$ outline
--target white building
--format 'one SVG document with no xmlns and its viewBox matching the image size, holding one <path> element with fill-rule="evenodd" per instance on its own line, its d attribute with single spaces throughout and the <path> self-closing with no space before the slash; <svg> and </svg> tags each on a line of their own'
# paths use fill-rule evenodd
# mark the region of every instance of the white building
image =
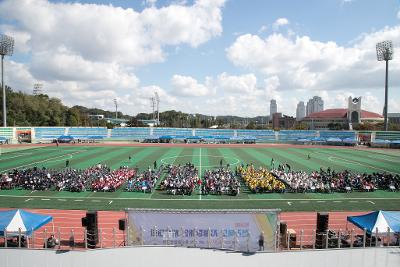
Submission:
<svg viewBox="0 0 400 267">
<path fill-rule="evenodd" d="M 297 104 L 296 113 L 296 121 L 298 121 L 302 120 L 305 116 L 306 112 L 304 103 L 305 102 L 301 101 Z"/>
<path fill-rule="evenodd" d="M 275 113 L 277 113 L 277 105 L 276 100 L 272 99 L 270 102 L 270 118 L 272 118 L 272 115 Z"/>
<path fill-rule="evenodd" d="M 307 116 L 311 114 L 311 113 L 320 112 L 324 110 L 324 103 L 321 97 L 317 96 L 315 96 L 307 102 L 306 113 Z"/>
</svg>

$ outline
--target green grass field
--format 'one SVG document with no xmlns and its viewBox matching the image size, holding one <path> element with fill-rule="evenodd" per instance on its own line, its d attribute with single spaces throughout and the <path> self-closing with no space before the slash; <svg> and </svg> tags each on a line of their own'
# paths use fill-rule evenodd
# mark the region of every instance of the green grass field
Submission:
<svg viewBox="0 0 400 267">
<path fill-rule="evenodd" d="M 336 170 L 348 169 L 360 172 L 371 172 L 383 171 L 395 173 L 400 173 L 400 150 L 361 150 L 350 148 L 283 147 L 279 146 L 261 147 L 223 147 L 163 146 L 155 147 L 133 146 L 72 146 L 64 146 L 30 147 L 29 149 L 3 148 L 0 157 L 0 173 L 15 168 L 34 167 L 63 168 L 68 158 L 72 168 L 84 168 L 99 163 L 106 164 L 112 168 L 117 168 L 122 165 L 143 169 L 153 166 L 153 162 L 169 164 L 184 164 L 190 161 L 195 164 L 202 174 L 204 170 L 219 166 L 220 160 L 234 168 L 236 164 L 247 163 L 252 163 L 256 166 L 269 166 L 272 157 L 276 164 L 283 163 L 291 164 L 292 169 L 310 171 L 329 167 Z M 190 196 L 172 196 L 157 190 L 150 194 L 144 194 L 140 192 L 124 192 L 123 188 L 111 193 L 97 192 L 83 192 L 79 193 L 67 192 L 12 190 L 0 190 L 0 207 L 14 208 L 40 208 L 118 210 L 125 208 L 167 208 L 222 209 L 257 208 L 277 208 L 288 211 L 378 210 L 376 209 L 396 210 L 400 209 L 400 192 L 390 192 L 384 191 L 323 194 L 318 193 L 296 194 L 292 193 L 280 194 L 276 193 L 264 194 L 254 194 L 249 192 L 244 185 L 241 193 L 238 197 L 224 196 L 201 196 L 198 192 Z M 307 159 L 307 154 L 311 154 L 311 160 Z M 131 154 L 132 160 L 127 160 Z"/>
</svg>

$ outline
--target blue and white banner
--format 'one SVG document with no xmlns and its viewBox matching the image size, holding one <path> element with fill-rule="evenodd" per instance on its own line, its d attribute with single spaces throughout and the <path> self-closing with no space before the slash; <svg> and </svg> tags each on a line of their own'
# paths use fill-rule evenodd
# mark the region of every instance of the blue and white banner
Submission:
<svg viewBox="0 0 400 267">
<path fill-rule="evenodd" d="M 128 238 L 130 245 L 169 245 L 211 248 L 220 248 L 237 250 L 242 251 L 255 251 L 260 249 L 259 244 L 259 239 L 264 238 L 264 250 L 273 251 L 275 247 L 276 242 L 275 238 L 277 229 L 278 218 L 278 214 L 276 210 L 246 211 L 180 211 L 176 210 L 172 211 L 154 210 L 127 210 L 128 222 L 129 227 Z"/>
</svg>

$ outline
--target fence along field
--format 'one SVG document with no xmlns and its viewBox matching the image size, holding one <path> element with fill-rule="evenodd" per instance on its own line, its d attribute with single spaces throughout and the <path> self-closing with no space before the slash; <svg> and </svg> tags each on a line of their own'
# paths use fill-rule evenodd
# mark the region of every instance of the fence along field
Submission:
<svg viewBox="0 0 400 267">
<path fill-rule="evenodd" d="M 86 168 L 99 163 L 104 164 L 113 169 L 122 166 L 126 166 L 144 170 L 152 166 L 156 160 L 158 167 L 162 164 L 173 164 L 177 165 L 192 162 L 197 168 L 201 177 L 205 170 L 217 167 L 222 159 L 224 165 L 229 164 L 233 170 L 237 165 L 251 163 L 257 168 L 261 166 L 269 168 L 272 157 L 276 164 L 289 164 L 293 170 L 303 170 L 308 172 L 329 167 L 333 170 L 342 170 L 347 169 L 361 173 L 388 172 L 396 174 L 400 173 L 400 152 L 395 150 L 360 150 L 356 148 L 275 146 L 235 147 L 222 146 L 216 147 L 186 146 L 150 146 L 109 146 L 105 145 L 87 146 L 69 145 L 58 147 L 54 146 L 32 147 L 28 149 L 3 152 L 0 157 L 0 169 L 2 173 L 16 168 L 43 167 L 55 169 L 61 169 L 65 167 L 65 163 L 68 159 L 72 168 Z M 114 192 L 97 192 L 87 191 L 83 192 L 10 190 L 0 190 L 0 202 L 2 207 L 9 207 L 83 209 L 116 210 L 129 207 L 158 208 L 192 208 L 196 209 L 219 208 L 278 208 L 289 211 L 314 210 L 360 210 L 395 209 L 400 205 L 400 193 L 380 190 L 369 192 L 336 193 L 327 194 L 321 193 L 287 193 L 283 194 L 275 193 L 254 194 L 246 190 L 246 186 L 242 182 L 242 189 L 239 196 L 229 196 L 201 195 L 198 189 L 190 196 L 172 196 L 156 189 L 152 193 L 132 192 L 124 192 L 124 185 Z"/>
</svg>

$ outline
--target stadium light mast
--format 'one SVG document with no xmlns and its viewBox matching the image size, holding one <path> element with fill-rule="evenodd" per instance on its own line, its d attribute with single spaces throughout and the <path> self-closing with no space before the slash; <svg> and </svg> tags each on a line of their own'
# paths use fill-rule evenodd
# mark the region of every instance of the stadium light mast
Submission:
<svg viewBox="0 0 400 267">
<path fill-rule="evenodd" d="M 3 127 L 7 127 L 7 123 L 6 104 L 6 95 L 4 79 L 4 56 L 10 56 L 13 54 L 14 44 L 14 40 L 12 37 L 5 35 L 1 34 L 0 37 L 0 45 L 1 65 L 1 82 L 3 94 Z"/>
<path fill-rule="evenodd" d="M 117 100 L 115 97 L 114 100 L 113 99 L 115 106 L 115 119 L 119 118 L 118 117 L 117 113 L 118 115 L 118 105 Z"/>
<path fill-rule="evenodd" d="M 160 123 L 159 116 L 159 106 L 160 100 L 159 96 L 157 92 L 155 92 L 156 110 L 157 108 L 157 125 L 161 124 Z"/>
<path fill-rule="evenodd" d="M 392 41 L 384 41 L 376 44 L 377 60 L 380 61 L 384 61 L 386 62 L 385 83 L 385 95 L 384 114 L 384 130 L 387 131 L 388 129 L 388 77 L 388 61 L 393 59 L 393 48 Z"/>
</svg>

